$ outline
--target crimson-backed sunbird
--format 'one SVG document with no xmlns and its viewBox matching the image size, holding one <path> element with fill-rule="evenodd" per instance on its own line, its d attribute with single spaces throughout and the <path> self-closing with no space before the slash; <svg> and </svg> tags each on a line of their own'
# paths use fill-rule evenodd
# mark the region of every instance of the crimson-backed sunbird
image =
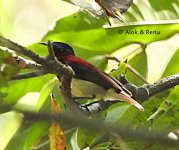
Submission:
<svg viewBox="0 0 179 150">
<path fill-rule="evenodd" d="M 137 108 L 142 111 L 144 110 L 143 106 L 131 97 L 133 96 L 129 90 L 125 88 L 123 84 L 119 81 L 117 79 L 113 78 L 104 72 L 100 71 L 98 68 L 86 61 L 76 56 L 75 55 L 73 48 L 69 45 L 65 43 L 59 42 L 54 42 L 51 44 L 54 53 L 57 59 L 64 64 L 68 65 L 73 69 L 74 73 L 74 75 L 72 79 L 71 86 L 72 95 L 76 97 L 94 97 L 95 99 L 110 100 L 115 100 L 124 101 L 129 103 L 133 105 Z M 46 46 L 47 44 L 42 43 Z"/>
</svg>

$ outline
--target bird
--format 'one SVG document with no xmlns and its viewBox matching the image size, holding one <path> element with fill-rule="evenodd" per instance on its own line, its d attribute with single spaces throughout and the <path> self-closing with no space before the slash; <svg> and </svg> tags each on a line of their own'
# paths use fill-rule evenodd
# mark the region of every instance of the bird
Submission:
<svg viewBox="0 0 179 150">
<path fill-rule="evenodd" d="M 103 10 L 108 20 L 108 16 L 111 17 L 116 18 L 123 22 L 123 20 L 121 16 L 123 15 L 121 14 L 120 11 L 123 11 L 119 9 L 117 4 L 114 0 L 113 3 L 113 5 L 111 2 L 107 3 L 106 1 L 100 0 L 95 0 L 96 4 L 97 2 L 98 4 Z M 113 9 L 117 7 L 118 9 L 119 10 L 119 14 L 117 14 L 115 12 Z M 120 14 L 121 15 L 120 16 L 118 15 Z M 117 5 L 116 7 L 115 5 L 116 5 Z"/>
<path fill-rule="evenodd" d="M 66 65 L 69 65 L 72 69 L 74 71 L 74 75 L 71 82 L 71 92 L 73 96 L 78 97 L 89 97 L 102 100 L 117 100 L 127 102 L 133 105 L 137 108 L 142 111 L 144 111 L 144 109 L 142 105 L 132 98 L 132 93 L 127 89 L 124 86 L 120 81 L 110 76 L 106 73 L 100 70 L 92 64 L 81 58 L 76 56 L 74 51 L 72 47 L 69 44 L 61 42 L 52 42 L 51 44 L 54 54 L 57 59 L 57 60 Z M 42 44 L 47 46 L 47 43 L 44 43 L 44 42 L 40 44 Z M 57 77 L 60 79 L 59 75 Z"/>
</svg>

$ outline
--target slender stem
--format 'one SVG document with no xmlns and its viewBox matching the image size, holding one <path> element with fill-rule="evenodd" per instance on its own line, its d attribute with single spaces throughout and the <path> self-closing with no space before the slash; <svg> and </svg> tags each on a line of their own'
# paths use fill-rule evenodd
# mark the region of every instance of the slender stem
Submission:
<svg viewBox="0 0 179 150">
<path fill-rule="evenodd" d="M 127 69 L 131 72 L 142 81 L 147 84 L 148 84 L 148 83 L 144 77 L 131 66 L 128 64 L 127 65 Z M 110 56 L 106 56 L 107 59 L 109 60 L 113 60 L 120 63 L 121 61 L 122 63 L 122 61 L 115 57 Z"/>
<path fill-rule="evenodd" d="M 10 79 L 13 80 L 18 80 L 25 79 L 29 78 L 36 77 L 46 74 L 46 73 L 39 71 L 33 71 L 35 72 L 25 73 L 15 75 Z"/>
</svg>

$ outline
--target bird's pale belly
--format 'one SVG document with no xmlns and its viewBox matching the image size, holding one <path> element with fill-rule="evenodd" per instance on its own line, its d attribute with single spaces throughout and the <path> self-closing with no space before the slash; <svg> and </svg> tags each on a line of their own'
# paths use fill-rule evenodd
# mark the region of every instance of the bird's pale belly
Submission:
<svg viewBox="0 0 179 150">
<path fill-rule="evenodd" d="M 72 95 L 74 95 L 76 97 L 94 97 L 95 95 L 95 98 L 100 99 L 104 98 L 106 93 L 106 90 L 98 85 L 95 84 L 91 82 L 89 82 L 85 80 L 81 80 L 73 78 L 72 81 L 71 85 L 72 85 L 71 87 L 72 91 Z"/>
<path fill-rule="evenodd" d="M 71 86 L 72 85 L 71 87 L 72 91 L 72 95 L 76 97 L 94 97 L 94 95 L 96 99 L 100 99 L 107 100 L 114 99 L 119 100 L 119 97 L 117 93 L 113 91 L 115 90 L 113 89 L 111 89 L 107 90 L 100 86 L 96 84 L 85 80 L 81 80 L 74 78 L 72 80 Z"/>
</svg>

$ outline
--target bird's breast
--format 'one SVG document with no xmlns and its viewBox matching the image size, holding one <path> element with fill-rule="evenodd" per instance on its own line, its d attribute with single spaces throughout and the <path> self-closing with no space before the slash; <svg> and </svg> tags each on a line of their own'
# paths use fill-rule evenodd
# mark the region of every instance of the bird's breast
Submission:
<svg viewBox="0 0 179 150">
<path fill-rule="evenodd" d="M 106 89 L 105 89 L 99 85 L 95 84 L 95 83 L 84 80 L 80 80 L 80 79 L 73 78 L 72 80 L 71 87 L 72 91 L 72 95 L 76 97 L 94 97 L 94 95 L 96 99 L 103 99 L 105 97 L 106 93 Z"/>
<path fill-rule="evenodd" d="M 99 100 L 99 99 L 108 100 L 118 100 L 120 99 L 118 94 L 116 93 L 115 89 L 112 88 L 106 89 L 99 85 L 92 82 L 91 82 L 84 80 L 73 78 L 72 80 L 71 87 L 72 91 L 72 95 L 76 97 L 92 97 L 96 96 L 94 97 Z"/>
</svg>

